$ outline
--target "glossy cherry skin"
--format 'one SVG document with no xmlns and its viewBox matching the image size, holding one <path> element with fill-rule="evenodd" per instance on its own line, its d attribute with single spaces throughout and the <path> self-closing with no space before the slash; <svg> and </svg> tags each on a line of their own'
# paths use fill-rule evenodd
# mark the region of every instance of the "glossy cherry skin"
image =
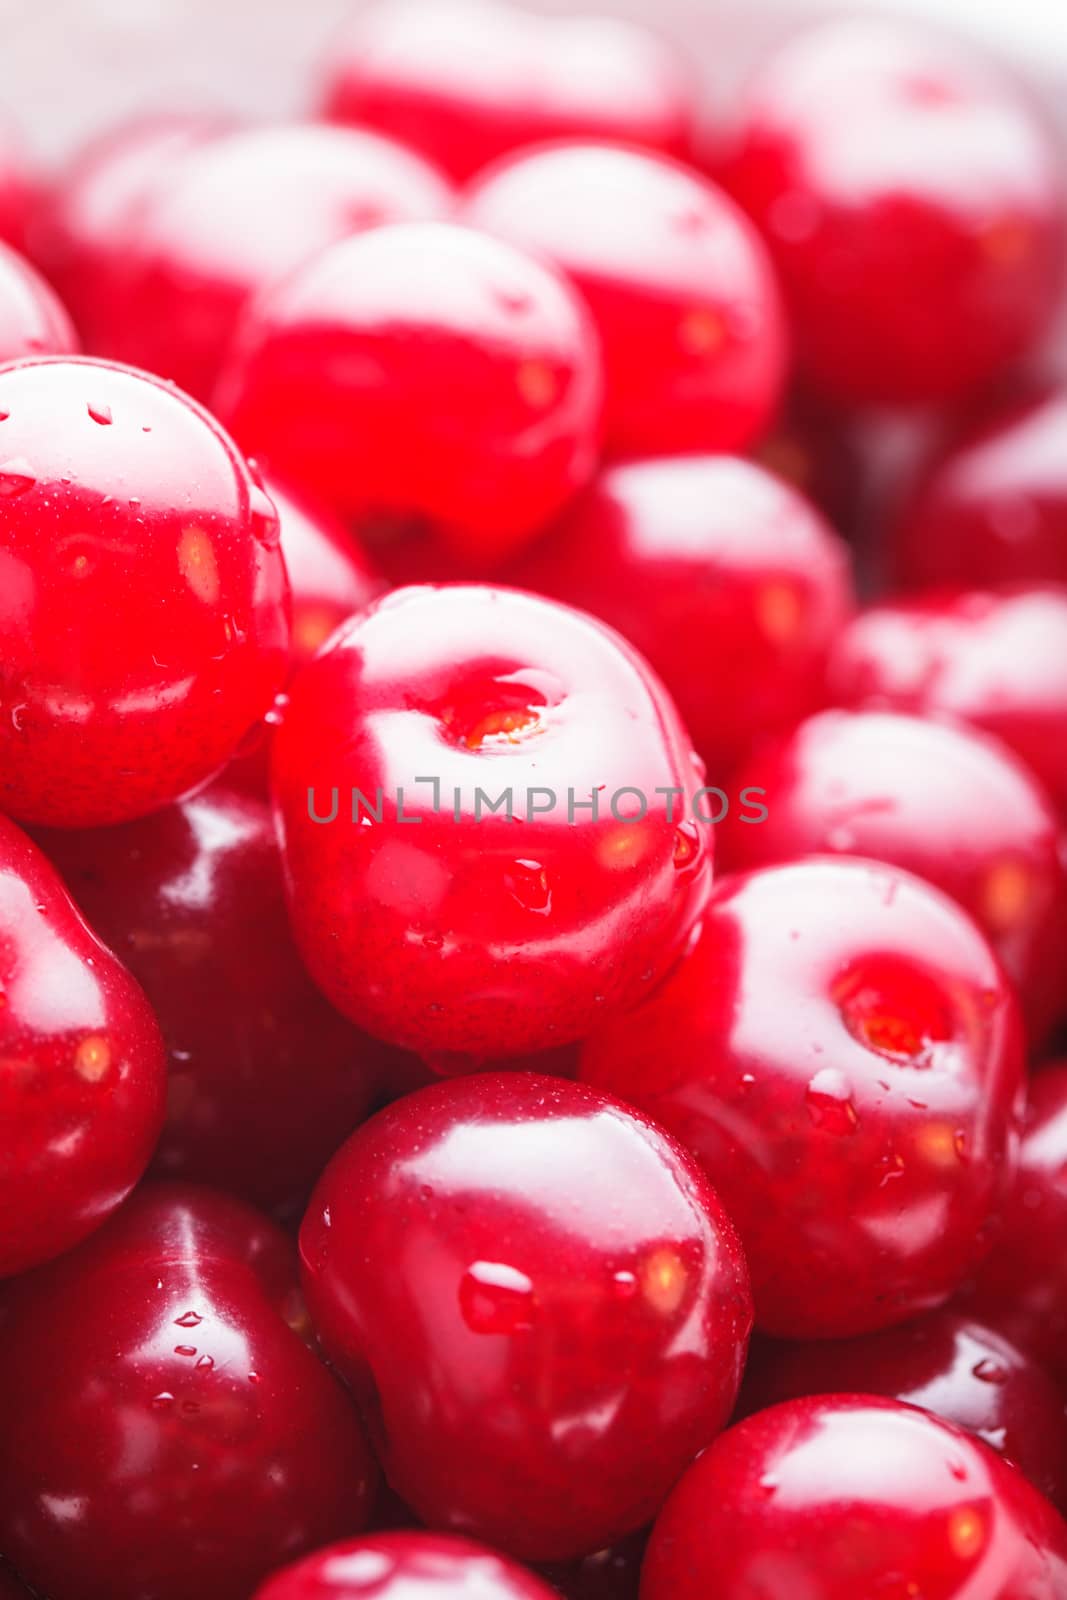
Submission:
<svg viewBox="0 0 1067 1600">
<path fill-rule="evenodd" d="M 555 1591 L 522 1567 L 482 1545 L 454 1536 L 418 1531 L 375 1533 L 324 1549 L 272 1577 L 257 1592 L 253 1600 L 553 1600 Z"/>
<path fill-rule="evenodd" d="M 810 504 L 760 467 L 727 455 L 654 459 L 610 467 L 546 540 L 540 541 L 510 577 L 518 584 L 592 612 L 622 632 L 648 659 L 669 688 L 714 783 L 726 776 L 763 736 L 782 729 L 825 702 L 823 677 L 830 645 L 852 611 L 852 590 L 847 550 Z"/>
<path fill-rule="evenodd" d="M 891 547 L 896 576 L 902 587 L 912 589 L 943 585 L 989 585 L 1010 582 L 1067 582 L 1067 391 L 1060 391 L 1014 403 L 982 421 L 930 464 L 892 531 Z"/>
<path fill-rule="evenodd" d="M 817 853 L 860 855 L 893 863 L 930 881 L 964 905 L 987 935 L 1018 987 L 1033 1040 L 1041 1040 L 1064 1009 L 1063 972 L 1067 957 L 1067 873 L 1062 852 L 1062 829 L 1050 800 L 1027 768 L 1002 744 L 975 730 L 898 713 L 827 711 L 806 720 L 793 733 L 748 763 L 736 777 L 737 788 L 764 789 L 767 819 L 755 826 L 727 816 L 721 831 L 722 861 L 732 870 L 742 870 Z"/>
<path fill-rule="evenodd" d="M 751 1270 L 758 1326 L 780 1337 L 837 1338 L 892 1325 L 946 1300 L 988 1243 L 987 1229 L 1011 1181 L 1021 1115 L 1021 1039 L 1015 999 L 985 939 L 955 904 L 909 874 L 868 862 L 825 858 L 723 879 L 715 888 L 695 950 L 641 1007 L 605 1024 L 583 1047 L 582 1077 L 652 1115 L 697 1155 L 739 1229 Z"/>
<path fill-rule="evenodd" d="M 94 1239 L 51 1267 L 22 1281 L 0 1335 L 0 1405 L 6 1422 L 0 1452 L 0 1537 L 5 1551 L 34 1587 L 58 1600 L 241 1600 L 272 1568 L 330 1539 L 359 1531 L 367 1519 L 374 1472 L 360 1425 L 336 1381 L 304 1341 L 306 1326 L 291 1244 L 273 1225 L 239 1201 L 188 1185 L 145 1185 Z"/>
<path fill-rule="evenodd" d="M 130 1192 L 148 1164 L 164 1116 L 165 1068 L 160 1031 L 149 1003 L 133 978 L 90 929 L 47 860 L 14 824 L 0 818 L 0 1278 L 26 1270 L 71 1247 L 106 1220 Z"/>
<path fill-rule="evenodd" d="M 999 1334 L 952 1311 L 940 1309 L 899 1327 L 846 1340 L 787 1342 L 762 1340 L 755 1344 L 747 1366 L 740 1408 L 744 1416 L 785 1400 L 820 1394 L 849 1393 L 882 1395 L 919 1406 L 972 1433 L 1021 1470 L 1061 1510 L 1067 1502 L 1067 1415 L 1055 1381 L 1043 1367 Z"/>
<path fill-rule="evenodd" d="M 1067 1585 L 1067 1525 L 1033 1486 L 985 1445 L 937 1417 L 889 1399 L 840 1394 L 786 1402 L 731 1428 L 692 1466 L 671 1497 L 653 1532 L 641 1586 L 642 1600 L 803 1600 L 858 1600 L 858 1596 L 919 1596 L 933 1600 L 1058 1600 Z"/>
<path fill-rule="evenodd" d="M 743 449 L 767 428 L 780 402 L 786 367 L 787 333 L 773 272 L 761 241 L 727 195 L 694 171 L 653 155 L 601 145 L 566 144 L 522 154 L 493 167 L 468 191 L 460 213 L 465 220 L 553 261 L 579 287 L 593 314 L 603 347 L 607 385 L 607 444 L 614 454 L 647 455 Z"/>
<path fill-rule="evenodd" d="M 304 1284 L 312 1319 L 329 1358 L 354 1389 L 390 1484 L 425 1523 L 479 1538 L 524 1560 L 565 1560 L 593 1552 L 649 1522 L 684 1467 L 724 1424 L 735 1400 L 752 1320 L 747 1273 L 734 1230 L 695 1162 L 653 1123 L 586 1086 L 524 1073 L 489 1073 L 433 1085 L 394 1104 L 357 1131 L 329 1165 L 313 1196 L 299 1236 Z"/>
<path fill-rule="evenodd" d="M 53 359 L 25 362 L 0 371 L 0 806 L 20 820 L 57 826 L 91 826 L 133 818 L 158 808 L 212 776 L 270 705 L 286 671 L 289 635 L 288 582 L 279 548 L 277 515 L 224 431 L 192 401 L 158 380 L 103 362 Z"/>
<path fill-rule="evenodd" d="M 324 109 L 332 119 L 375 128 L 424 153 L 459 180 L 466 179 L 496 158 L 528 144 L 559 138 L 615 139 L 685 157 L 692 147 L 696 84 L 679 58 L 653 33 L 621 19 L 603 17 L 549 18 L 479 0 L 449 0 L 430 9 L 414 0 L 389 0 L 362 11 L 335 46 L 328 67 Z"/>
<path fill-rule="evenodd" d="M 979 386 L 1028 353 L 1053 318 L 1063 277 L 1067 217 L 1057 145 L 1014 83 L 956 39 L 896 20 L 852 18 L 818 24 L 789 38 L 751 83 L 719 175 L 765 235 L 794 316 L 799 361 L 809 383 L 840 403 L 913 404 L 945 400 Z"/>
<path fill-rule="evenodd" d="M 143 819 L 113 828 L 43 833 L 38 836 L 85 915 L 144 987 L 162 1025 L 168 1062 L 167 1120 L 154 1164 L 160 1175 L 211 1183 L 270 1207 L 303 1202 L 324 1164 L 371 1107 L 385 1051 L 330 1008 L 305 972 L 290 934 L 278 851 L 267 803 L 221 780 L 195 796 Z"/>
<path fill-rule="evenodd" d="M 957 589 L 886 602 L 867 609 L 842 631 L 830 655 L 828 690 L 834 702 L 851 707 L 879 707 L 926 716 L 950 716 L 985 730 L 1012 748 L 1041 781 L 1061 812 L 1067 814 L 1067 586 L 1045 584 L 993 590 Z"/>
<path fill-rule="evenodd" d="M 78 348 L 77 336 L 67 313 L 52 290 L 25 258 L 0 243 L 0 363 L 41 354 L 74 354 Z"/>
<path fill-rule="evenodd" d="M 704 905 L 710 879 L 713 833 L 692 818 L 691 798 L 701 781 L 683 727 L 661 684 L 623 640 L 580 612 L 517 591 L 458 586 L 399 589 L 344 626 L 291 686 L 289 707 L 274 740 L 272 773 L 294 931 L 308 969 L 334 1004 L 372 1034 L 435 1059 L 450 1055 L 468 1063 L 555 1048 L 584 1036 L 602 1013 L 639 997 L 679 956 Z"/>
<path fill-rule="evenodd" d="M 365 130 L 296 123 L 240 129 L 196 142 L 171 169 L 168 183 L 154 183 L 126 233 L 118 295 L 114 297 L 100 346 L 104 353 L 169 378 L 200 399 L 209 400 L 241 310 L 253 295 L 290 273 L 324 246 L 377 224 L 442 216 L 452 204 L 449 186 L 428 162 L 401 146 Z"/>
<path fill-rule="evenodd" d="M 602 413 L 601 367 L 595 332 L 577 295 L 548 265 L 470 229 L 442 223 L 409 223 L 377 228 L 321 252 L 256 302 L 242 325 L 216 403 L 240 443 L 269 467 L 346 516 L 430 522 L 443 540 L 466 556 L 484 561 L 508 554 L 557 513 L 594 470 Z"/>
</svg>

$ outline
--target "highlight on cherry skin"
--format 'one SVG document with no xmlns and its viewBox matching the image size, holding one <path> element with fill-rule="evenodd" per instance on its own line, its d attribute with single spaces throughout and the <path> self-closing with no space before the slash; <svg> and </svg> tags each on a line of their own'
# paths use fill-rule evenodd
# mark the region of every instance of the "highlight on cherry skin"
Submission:
<svg viewBox="0 0 1067 1600">
<path fill-rule="evenodd" d="M 695 1161 L 654 1123 L 587 1086 L 522 1072 L 473 1074 L 409 1094 L 357 1131 L 329 1165 L 312 1198 L 300 1235 L 303 1282 L 312 1319 L 327 1357 L 351 1386 L 390 1484 L 430 1527 L 465 1532 L 524 1560 L 560 1561 L 594 1552 L 648 1523 L 684 1467 L 728 1420 L 737 1393 L 751 1321 L 748 1274 L 733 1227 Z"/>
<path fill-rule="evenodd" d="M 78 351 L 78 339 L 70 317 L 52 289 L 28 261 L 13 250 L 0 243 L 0 364 L 42 354 L 71 355 Z"/>
<path fill-rule="evenodd" d="M 375 1533 L 325 1548 L 273 1576 L 257 1591 L 254 1600 L 555 1600 L 557 1592 L 524 1568 L 484 1546 L 464 1538 L 421 1531 Z"/>
<path fill-rule="evenodd" d="M 147 814 L 206 780 L 233 754 L 242 739 L 269 708 L 286 672 L 289 636 L 288 588 L 274 508 L 219 424 L 189 399 L 154 377 L 97 360 L 39 359 L 0 368 L 0 709 L 0 805 L 19 821 L 56 826 L 94 826 Z"/>
</svg>

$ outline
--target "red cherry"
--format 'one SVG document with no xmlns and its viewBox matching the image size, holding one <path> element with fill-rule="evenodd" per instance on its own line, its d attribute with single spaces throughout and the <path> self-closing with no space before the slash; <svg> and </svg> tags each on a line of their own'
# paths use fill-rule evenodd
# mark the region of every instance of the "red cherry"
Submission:
<svg viewBox="0 0 1067 1600">
<path fill-rule="evenodd" d="M 87 1245 L 20 1285 L 4 1328 L 0 1382 L 5 1448 L 0 1458 L 0 1541 L 21 1572 L 53 1600 L 236 1600 L 285 1559 L 358 1529 L 366 1522 L 374 1471 L 361 1430 L 338 1385 L 300 1337 L 303 1313 L 289 1240 L 241 1202 L 193 1187 L 147 1185 Z"/>
<path fill-rule="evenodd" d="M 992 1451 L 957 1428 L 919 1410 L 887 1399 L 837 1395 L 791 1401 L 754 1416 L 720 1437 L 681 1480 L 654 1530 L 642 1582 L 642 1600 L 768 1600 L 859 1600 L 859 1596 L 959 1600 L 1058 1600 L 1067 1590 L 1067 1527 L 1045 1499 Z"/>
<path fill-rule="evenodd" d="M 940 584 L 995 584 L 1014 581 L 1067 583 L 1067 390 L 1015 403 L 983 421 L 930 465 L 891 535 L 897 575 L 904 587 L 911 589 Z"/>
<path fill-rule="evenodd" d="M 111 299 L 107 325 L 98 330 L 100 352 L 171 378 L 200 399 L 209 398 L 240 312 L 255 293 L 279 280 L 327 244 L 381 223 L 429 218 L 444 214 L 450 204 L 450 189 L 433 167 L 411 152 L 371 132 L 309 123 L 256 127 L 187 143 L 181 160 L 170 165 L 167 182 L 154 181 L 127 227 L 123 243 L 121 294 Z"/>
<path fill-rule="evenodd" d="M 1035 586 L 1000 590 L 956 589 L 871 606 L 842 632 L 830 657 L 829 693 L 837 703 L 958 718 L 1000 738 L 1032 769 L 1062 812 L 1067 811 L 1067 584 Z"/>
<path fill-rule="evenodd" d="M 366 608 L 387 586 L 366 553 L 339 522 L 303 496 L 270 480 L 266 485 L 279 517 L 281 547 L 292 590 L 291 658 L 294 666 L 301 666 L 311 659 L 344 619 Z"/>
<path fill-rule="evenodd" d="M 760 467 L 726 455 L 641 461 L 610 468 L 558 527 L 512 574 L 515 582 L 590 611 L 621 631 L 647 658 L 663 678 L 713 779 L 724 778 L 760 737 L 789 725 L 824 702 L 823 676 L 830 644 L 850 613 L 852 598 L 847 550 L 808 503 Z"/>
<path fill-rule="evenodd" d="M 514 591 L 456 586 L 399 589 L 345 626 L 297 679 L 272 751 L 275 798 L 284 838 L 291 918 L 307 968 L 336 1006 L 373 1034 L 431 1057 L 445 1070 L 560 1046 L 583 1036 L 601 1014 L 646 991 L 680 954 L 703 907 L 710 878 L 711 830 L 693 821 L 686 801 L 699 782 L 686 736 L 666 693 L 624 641 L 581 613 Z"/>
<path fill-rule="evenodd" d="M 412 223 L 379 228 L 326 249 L 256 303 L 246 320 L 217 400 L 240 442 L 272 469 L 349 516 L 429 520 L 455 549 L 476 560 L 500 559 L 552 517 L 593 470 L 602 407 L 600 362 L 594 333 L 577 295 L 549 268 L 502 243 L 450 224 Z"/>
<path fill-rule="evenodd" d="M 430 9 L 415 0 L 391 0 L 362 11 L 333 49 L 325 95 L 325 113 L 337 120 L 378 129 L 427 154 L 458 179 L 466 179 L 495 158 L 521 146 L 562 136 L 618 139 L 684 157 L 690 151 L 695 117 L 695 82 L 683 63 L 658 36 L 628 21 L 608 17 L 548 18 L 475 0 L 447 0 Z"/>
<path fill-rule="evenodd" d="M 368 1112 L 386 1052 L 334 1012 L 308 978 L 292 941 L 284 900 L 280 863 L 268 807 L 263 801 L 228 787 L 224 780 L 182 803 L 121 827 L 43 834 L 40 839 L 91 923 L 143 985 L 164 1029 L 169 1069 L 167 1121 L 154 1165 L 162 1175 L 208 1182 L 272 1207 L 303 1201 L 326 1161 Z"/>
<path fill-rule="evenodd" d="M 552 1600 L 555 1592 L 520 1566 L 481 1545 L 457 1537 L 418 1531 L 378 1533 L 326 1548 L 275 1575 L 257 1591 L 254 1600 L 474 1600 Z"/>
<path fill-rule="evenodd" d="M 1067 220 L 1058 147 L 1012 80 L 959 40 L 896 20 L 848 18 L 817 25 L 789 38 L 751 83 L 720 175 L 768 241 L 794 313 L 799 359 L 808 380 L 839 402 L 914 404 L 956 396 L 996 376 L 1000 369 L 1026 355 L 1046 329 L 1057 306 L 1063 273 Z"/>
<path fill-rule="evenodd" d="M 1021 1469 L 1034 1485 L 1060 1508 L 1067 1504 L 1067 1421 L 1057 1386 L 1047 1371 L 1000 1335 L 951 1311 L 941 1310 L 892 1329 L 845 1340 L 795 1342 L 759 1340 L 749 1359 L 741 1401 L 745 1415 L 785 1400 L 820 1394 L 851 1393 L 882 1395 L 922 1407 L 972 1433 Z"/>
<path fill-rule="evenodd" d="M 521 1073 L 498 1073 L 439 1083 L 395 1103 L 351 1137 L 320 1180 L 301 1230 L 301 1254 L 309 1308 L 325 1349 L 364 1407 L 390 1483 L 432 1525 L 467 1532 L 527 1560 L 562 1560 L 593 1552 L 648 1522 L 685 1465 L 717 1432 L 733 1408 L 752 1314 L 744 1260 L 729 1220 L 694 1162 L 652 1123 L 583 1085 Z"/>
<path fill-rule="evenodd" d="M 836 1337 L 883 1328 L 945 1301 L 988 1242 L 983 1233 L 1011 1181 L 1021 1107 L 1021 1038 L 1014 998 L 987 943 L 956 904 L 899 870 L 856 860 L 815 860 L 726 879 L 714 889 L 698 945 L 642 1006 L 607 1023 L 583 1048 L 582 1077 L 652 1115 L 696 1154 L 739 1228 L 752 1274 L 757 1321 L 765 1331 L 786 1337 Z"/>
<path fill-rule="evenodd" d="M 165 1067 L 158 1025 L 141 989 L 87 926 L 49 862 L 14 825 L 0 816 L 0 1128 L 4 1129 L 0 1173 L 0 1277 L 23 1271 L 65 1251 L 102 1223 L 126 1197 L 148 1164 L 163 1118 Z"/>
<path fill-rule="evenodd" d="M 520 155 L 491 169 L 468 193 L 461 215 L 468 221 L 551 260 L 576 284 L 591 308 L 603 345 L 606 374 L 608 444 L 616 454 L 667 454 L 741 449 L 759 436 L 770 423 L 781 398 L 786 365 L 786 329 L 772 268 L 760 239 L 729 198 L 693 170 L 649 154 L 597 145 L 563 145 Z"/>
<path fill-rule="evenodd" d="M 38 354 L 73 354 L 78 348 L 77 337 L 67 313 L 53 292 L 27 260 L 0 243 L 0 363 Z"/>
<path fill-rule="evenodd" d="M 763 790 L 767 818 L 754 826 L 728 815 L 721 832 L 722 860 L 735 871 L 823 852 L 860 855 L 895 864 L 930 881 L 965 906 L 986 934 L 1019 987 L 1031 1034 L 1040 1040 L 1064 1006 L 1062 978 L 1067 955 L 1067 872 L 1062 855 L 1060 826 L 1051 803 L 1029 771 L 1006 747 L 974 730 L 893 713 L 828 711 L 806 720 L 794 733 L 744 767 L 735 780 L 738 789 Z"/>
<path fill-rule="evenodd" d="M 154 810 L 211 776 L 270 705 L 287 667 L 288 585 L 278 545 L 277 516 L 228 438 L 202 409 L 162 382 L 108 363 L 41 359 L 0 369 L 0 803 L 20 820 L 80 827 L 123 820 Z"/>
</svg>

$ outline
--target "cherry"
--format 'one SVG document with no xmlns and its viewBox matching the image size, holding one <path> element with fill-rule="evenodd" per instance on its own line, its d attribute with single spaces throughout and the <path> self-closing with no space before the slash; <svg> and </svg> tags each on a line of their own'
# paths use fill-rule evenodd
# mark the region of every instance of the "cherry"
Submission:
<svg viewBox="0 0 1067 1600">
<path fill-rule="evenodd" d="M 906 872 L 861 861 L 820 859 L 727 878 L 714 890 L 696 948 L 640 1007 L 606 1023 L 583 1046 L 582 1076 L 653 1116 L 697 1155 L 739 1228 L 752 1275 L 757 1322 L 765 1331 L 784 1337 L 838 1337 L 888 1326 L 945 1301 L 990 1240 L 984 1234 L 1011 1181 L 1021 1106 L 1021 1037 L 1014 998 L 986 941 L 955 904 Z"/>
<path fill-rule="evenodd" d="M 728 196 L 695 172 L 654 155 L 599 145 L 562 145 L 519 155 L 491 169 L 468 192 L 461 213 L 466 220 L 550 259 L 571 278 L 589 304 L 603 344 L 607 384 L 607 443 L 615 454 L 667 454 L 742 449 L 768 427 L 781 398 L 785 374 L 787 333 L 773 272 L 761 241 Z"/>
<path fill-rule="evenodd" d="M 586 1086 L 524 1073 L 474 1075 L 421 1090 L 380 1113 L 344 1145 L 319 1182 L 301 1230 L 300 1247 L 309 1309 L 325 1349 L 363 1406 L 389 1481 L 420 1517 L 435 1526 L 466 1532 L 526 1560 L 564 1560 L 595 1551 L 648 1522 L 685 1465 L 721 1428 L 734 1404 L 751 1321 L 747 1272 L 733 1228 L 695 1162 L 655 1125 Z"/>
<path fill-rule="evenodd" d="M 108 363 L 44 358 L 0 369 L 0 804 L 18 819 L 49 825 L 88 826 L 123 820 L 153 811 L 211 776 L 270 705 L 287 667 L 288 585 L 279 549 L 277 515 L 225 434 L 201 408 L 160 381 Z"/>
<path fill-rule="evenodd" d="M 268 479 L 266 488 L 279 516 L 281 547 L 292 590 L 291 662 L 295 668 L 308 662 L 344 620 L 365 608 L 386 589 L 385 579 L 377 572 L 369 555 L 331 515 L 299 493 Z"/>
<path fill-rule="evenodd" d="M 691 150 L 695 117 L 695 82 L 679 58 L 655 34 L 624 20 L 604 17 L 548 18 L 475 0 L 446 0 L 430 10 L 416 0 L 389 0 L 361 13 L 333 49 L 325 92 L 325 113 L 338 120 L 378 129 L 429 155 L 457 179 L 466 179 L 495 158 L 521 146 L 565 136 L 616 139 L 684 157 Z"/>
<path fill-rule="evenodd" d="M 156 1158 L 156 1170 L 165 1176 L 209 1182 L 272 1207 L 304 1201 L 323 1165 L 370 1109 L 385 1052 L 334 1012 L 309 980 L 289 932 L 277 846 L 266 802 L 228 786 L 225 779 L 185 801 L 140 820 L 113 828 L 54 832 L 39 836 L 83 911 L 144 987 L 164 1029 L 169 1069 L 166 1125 Z"/>
<path fill-rule="evenodd" d="M 73 354 L 77 348 L 77 337 L 68 315 L 53 292 L 27 260 L 0 243 L 0 364 L 36 354 Z"/>
<path fill-rule="evenodd" d="M 515 1563 L 476 1543 L 458 1537 L 418 1531 L 377 1533 L 326 1548 L 275 1575 L 257 1591 L 254 1600 L 367 1600 L 553 1600 L 554 1591 Z"/>
<path fill-rule="evenodd" d="M 1067 809 L 1067 587 L 1048 584 L 998 590 L 962 589 L 935 592 L 872 606 L 840 634 L 829 663 L 829 691 L 838 703 L 957 718 L 993 734 L 1012 748 L 1040 779 L 1062 813 Z"/>
<path fill-rule="evenodd" d="M 960 395 L 1028 354 L 1051 320 L 1061 291 L 1067 219 L 1057 144 L 1009 77 L 957 40 L 899 20 L 849 18 L 816 25 L 790 37 L 751 83 L 719 175 L 761 230 L 773 254 L 795 317 L 799 360 L 809 383 L 841 403 L 916 404 Z"/>
<path fill-rule="evenodd" d="M 86 924 L 51 865 L 18 828 L 0 816 L 0 1128 L 4 1129 L 0 1166 L 0 1278 L 40 1264 L 81 1240 L 120 1205 L 148 1164 L 162 1122 L 165 1084 L 163 1053 L 156 1019 L 137 984 Z"/>
<path fill-rule="evenodd" d="M 972 1433 L 1014 1464 L 1059 1508 L 1067 1504 L 1067 1420 L 1057 1386 L 1048 1372 L 996 1332 L 951 1311 L 939 1310 L 899 1327 L 849 1339 L 789 1343 L 765 1340 L 755 1346 L 746 1371 L 741 1405 L 745 1415 L 785 1400 L 819 1394 L 858 1393 L 888 1396 L 924 1408 Z"/>
<path fill-rule="evenodd" d="M 790 1401 L 752 1417 L 719 1438 L 681 1480 L 654 1529 L 642 1582 L 641 1600 L 796 1600 L 858 1600 L 859 1596 L 953 1600 L 1058 1600 L 1067 1585 L 1067 1526 L 1038 1491 L 987 1447 L 953 1426 L 920 1410 L 880 1397 L 836 1395 Z"/>
<path fill-rule="evenodd" d="M 899 580 L 908 589 L 944 584 L 988 584 L 1053 581 L 1067 583 L 1067 390 L 1016 401 L 984 419 L 932 461 L 903 511 L 892 534 L 892 551 Z"/>
<path fill-rule="evenodd" d="M 119 290 L 109 301 L 108 321 L 97 333 L 101 352 L 169 377 L 200 399 L 209 399 L 241 309 L 256 292 L 280 279 L 328 243 L 381 223 L 435 217 L 450 207 L 450 190 L 438 173 L 419 156 L 371 132 L 309 123 L 245 128 L 186 144 L 181 160 L 170 165 L 167 182 L 154 181 L 125 231 Z"/>
<path fill-rule="evenodd" d="M 431 1057 L 443 1070 L 564 1045 L 585 1035 L 600 1015 L 646 991 L 680 954 L 702 909 L 710 880 L 711 829 L 694 821 L 687 801 L 701 781 L 676 711 L 643 662 L 620 638 L 580 612 L 514 591 L 458 586 L 399 589 L 344 626 L 297 679 L 272 751 L 275 800 L 284 836 L 290 911 L 298 944 L 312 975 L 337 1007 L 373 1034 Z"/>
<path fill-rule="evenodd" d="M 602 407 L 600 363 L 595 335 L 577 295 L 552 270 L 510 246 L 448 223 L 410 223 L 378 228 L 324 250 L 256 303 L 246 320 L 218 394 L 218 406 L 240 442 L 273 469 L 348 516 L 427 520 L 461 554 L 484 561 L 506 555 L 554 515 L 593 471 Z"/>
<path fill-rule="evenodd" d="M 360 1427 L 335 1380 L 302 1340 L 303 1313 L 289 1240 L 242 1202 L 193 1187 L 148 1185 L 81 1249 L 23 1282 L 0 1336 L 0 1410 L 4 1417 L 4 1449 L 0 1456 L 0 1538 L 4 1549 L 34 1587 L 59 1600 L 235 1600 L 281 1562 L 328 1540 L 358 1531 L 366 1520 L 374 1471 Z"/>
<path fill-rule="evenodd" d="M 1062 858 L 1060 826 L 1050 801 L 1031 774 L 1006 747 L 978 731 L 889 712 L 826 711 L 803 722 L 792 734 L 745 766 L 735 780 L 738 788 L 764 790 L 767 818 L 755 826 L 728 815 L 721 830 L 722 860 L 734 871 L 822 852 L 860 855 L 887 861 L 922 876 L 961 903 L 985 932 L 1018 986 L 1033 1037 L 1040 1040 L 1063 1008 L 1062 977 L 1067 954 L 1067 869 Z"/>
<path fill-rule="evenodd" d="M 852 607 L 848 551 L 808 503 L 760 467 L 728 456 L 644 460 L 610 468 L 547 540 L 540 542 L 513 575 L 516 582 L 590 611 L 620 630 L 661 674 L 713 779 L 724 777 L 762 735 L 786 727 L 824 702 L 823 678 L 829 647 Z"/>
</svg>

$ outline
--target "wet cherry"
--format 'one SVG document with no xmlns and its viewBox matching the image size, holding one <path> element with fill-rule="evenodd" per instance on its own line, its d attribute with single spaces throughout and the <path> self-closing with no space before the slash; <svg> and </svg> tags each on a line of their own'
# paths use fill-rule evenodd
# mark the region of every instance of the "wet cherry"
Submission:
<svg viewBox="0 0 1067 1600">
<path fill-rule="evenodd" d="M 0 363 L 40 354 L 73 354 L 78 348 L 77 337 L 68 315 L 54 293 L 28 261 L 13 250 L 0 243 Z"/>
<path fill-rule="evenodd" d="M 331 1546 L 278 1573 L 258 1590 L 254 1600 L 552 1600 L 556 1592 L 522 1567 L 482 1545 L 450 1535 L 415 1531 L 378 1533 Z"/>
</svg>

